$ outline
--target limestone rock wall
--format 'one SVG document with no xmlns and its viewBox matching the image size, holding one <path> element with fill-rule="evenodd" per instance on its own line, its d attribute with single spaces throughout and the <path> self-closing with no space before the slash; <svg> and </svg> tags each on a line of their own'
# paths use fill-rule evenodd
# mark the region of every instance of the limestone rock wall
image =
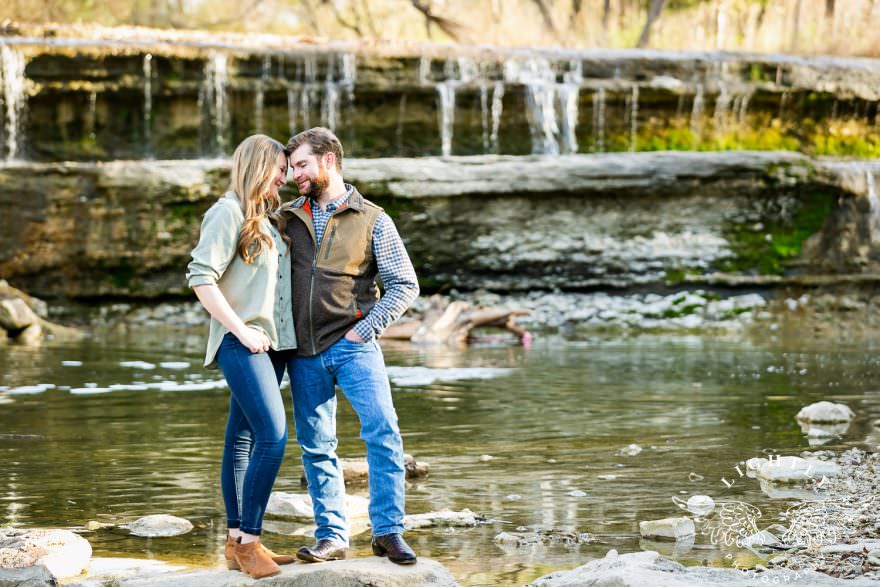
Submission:
<svg viewBox="0 0 880 587">
<path fill-rule="evenodd" d="M 859 191 L 837 164 L 813 160 L 795 153 L 662 153 L 587 155 L 555 157 L 495 157 L 347 160 L 345 177 L 394 217 L 425 288 L 493 289 L 500 290 L 656 287 L 724 275 L 736 277 L 739 285 L 764 284 L 768 276 L 869 273 L 878 270 L 870 191 Z M 223 160 L 0 164 L 0 277 L 36 295 L 86 298 L 112 296 L 143 298 L 187 294 L 183 272 L 196 239 L 202 214 L 226 187 L 229 163 Z"/>
</svg>

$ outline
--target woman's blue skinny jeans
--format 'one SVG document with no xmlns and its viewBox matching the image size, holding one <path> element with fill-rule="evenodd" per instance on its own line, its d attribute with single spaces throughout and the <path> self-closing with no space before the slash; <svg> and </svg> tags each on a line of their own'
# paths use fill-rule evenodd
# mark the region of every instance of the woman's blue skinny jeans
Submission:
<svg viewBox="0 0 880 587">
<path fill-rule="evenodd" d="M 284 455 L 287 438 L 287 425 L 285 411 L 279 387 L 284 372 L 286 353 L 273 351 L 253 353 L 229 332 L 223 339 L 217 355 L 217 360 L 231 391 L 229 416 L 227 424 L 221 470 L 221 485 L 227 513 L 227 526 L 254 535 L 261 535 L 263 517 L 270 494 Z"/>
</svg>

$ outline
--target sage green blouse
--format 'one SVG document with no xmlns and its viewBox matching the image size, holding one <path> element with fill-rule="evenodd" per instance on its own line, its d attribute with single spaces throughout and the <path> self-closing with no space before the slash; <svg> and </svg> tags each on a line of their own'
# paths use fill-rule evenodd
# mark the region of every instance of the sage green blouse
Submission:
<svg viewBox="0 0 880 587">
<path fill-rule="evenodd" d="M 191 253 L 192 259 L 188 265 L 186 275 L 189 287 L 201 285 L 216 284 L 232 308 L 245 324 L 263 331 L 270 340 L 272 348 L 276 350 L 295 349 L 297 345 L 292 317 L 291 282 L 291 268 L 286 244 L 277 230 L 268 219 L 263 219 L 262 230 L 272 238 L 274 245 L 271 249 L 265 248 L 251 264 L 245 263 L 236 250 L 240 231 L 244 223 L 244 216 L 235 192 L 226 192 L 205 214 L 201 225 L 199 241 Z M 211 318 L 204 366 L 217 369 L 216 355 L 222 339 L 229 332 L 217 319 Z"/>
</svg>

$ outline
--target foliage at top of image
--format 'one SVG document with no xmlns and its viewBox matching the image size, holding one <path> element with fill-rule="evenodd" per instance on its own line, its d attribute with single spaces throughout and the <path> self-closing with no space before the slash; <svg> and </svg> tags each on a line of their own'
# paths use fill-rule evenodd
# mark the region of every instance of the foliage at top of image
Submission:
<svg viewBox="0 0 880 587">
<path fill-rule="evenodd" d="M 486 45 L 585 48 L 618 48 L 641 47 L 681 50 L 736 50 L 853 55 L 880 55 L 880 6 L 873 0 L 791 0 L 787 2 L 762 0 L 480 0 L 242 0 L 6 0 L 0 8 L 0 34 L 16 34 L 18 23 L 149 27 L 162 29 L 293 35 L 312 38 L 375 41 L 428 41 Z"/>
</svg>

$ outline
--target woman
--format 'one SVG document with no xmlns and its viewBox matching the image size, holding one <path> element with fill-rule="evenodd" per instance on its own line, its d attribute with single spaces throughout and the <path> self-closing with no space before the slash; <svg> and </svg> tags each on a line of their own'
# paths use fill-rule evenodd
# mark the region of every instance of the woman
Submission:
<svg viewBox="0 0 880 587">
<path fill-rule="evenodd" d="M 286 149 L 278 142 L 262 134 L 246 138 L 233 153 L 230 189 L 206 212 L 187 273 L 188 283 L 211 317 L 205 367 L 221 369 L 231 391 L 230 405 L 221 470 L 221 484 L 227 515 L 226 561 L 230 569 L 240 569 L 257 579 L 279 573 L 278 565 L 293 562 L 293 557 L 276 555 L 260 544 L 263 514 L 282 460 L 287 439 L 287 424 L 279 387 L 284 370 L 286 350 L 297 348 L 291 315 L 289 243 L 270 221 L 280 204 L 279 190 L 286 182 L 288 163 Z"/>
</svg>

